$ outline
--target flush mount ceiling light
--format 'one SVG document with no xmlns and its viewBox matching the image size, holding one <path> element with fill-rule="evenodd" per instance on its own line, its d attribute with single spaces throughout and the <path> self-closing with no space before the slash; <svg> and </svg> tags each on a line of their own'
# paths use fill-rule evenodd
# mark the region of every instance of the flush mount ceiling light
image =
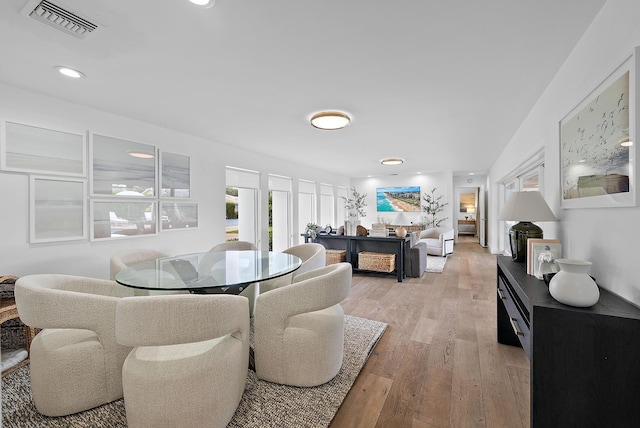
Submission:
<svg viewBox="0 0 640 428">
<path fill-rule="evenodd" d="M 401 158 L 386 158 L 384 159 L 383 159 L 379 162 L 383 165 L 399 165 L 403 163 L 405 159 Z"/>
<path fill-rule="evenodd" d="M 54 68 L 61 74 L 62 74 L 68 77 L 76 79 L 85 77 L 85 74 L 77 70 L 68 67 L 60 66 L 55 66 Z"/>
<path fill-rule="evenodd" d="M 215 0 L 189 0 L 191 3 L 197 6 L 204 8 L 208 8 L 212 7 L 215 3 Z"/>
<path fill-rule="evenodd" d="M 350 123 L 351 119 L 346 113 L 337 111 L 322 111 L 324 112 L 319 112 L 313 115 L 310 120 L 311 124 L 316 128 L 326 130 L 336 130 L 341 129 L 345 127 Z"/>
</svg>

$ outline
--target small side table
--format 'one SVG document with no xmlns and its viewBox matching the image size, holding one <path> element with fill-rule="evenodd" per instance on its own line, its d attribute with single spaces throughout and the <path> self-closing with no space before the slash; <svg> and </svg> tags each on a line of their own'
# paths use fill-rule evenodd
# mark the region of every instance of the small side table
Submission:
<svg viewBox="0 0 640 428">
<path fill-rule="evenodd" d="M 0 301 L 0 325 L 6 321 L 14 319 L 19 318 L 17 307 L 14 298 L 2 298 Z M 26 349 L 29 354 L 31 342 L 33 338 L 37 333 L 37 329 L 26 325 L 25 326 Z"/>
</svg>

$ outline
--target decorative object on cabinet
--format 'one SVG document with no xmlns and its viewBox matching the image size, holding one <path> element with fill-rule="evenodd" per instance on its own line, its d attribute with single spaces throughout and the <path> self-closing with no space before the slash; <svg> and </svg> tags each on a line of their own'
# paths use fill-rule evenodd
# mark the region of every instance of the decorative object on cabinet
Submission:
<svg viewBox="0 0 640 428">
<path fill-rule="evenodd" d="M 366 236 L 368 235 L 368 231 L 367 230 L 364 226 L 360 225 L 357 225 L 356 228 L 356 236 Z"/>
<path fill-rule="evenodd" d="M 538 279 L 542 279 L 542 275 L 538 276 L 534 269 L 538 263 L 538 257 L 541 252 L 548 250 L 552 252 L 553 258 L 554 260 L 562 257 L 560 242 L 556 239 L 530 238 L 527 241 L 527 258 L 526 262 L 527 266 L 527 273 L 534 276 L 538 277 Z M 554 271 L 557 272 L 557 265 Z"/>
<path fill-rule="evenodd" d="M 637 189 L 635 175 L 636 142 L 638 141 L 635 123 L 638 95 L 640 91 L 638 67 L 640 48 L 636 47 L 633 53 L 569 113 L 560 122 L 560 148 L 562 208 L 624 207 L 637 205 Z"/>
<path fill-rule="evenodd" d="M 541 228 L 533 223 L 533 221 L 556 221 L 556 218 L 539 191 L 523 191 L 519 192 L 512 192 L 498 216 L 498 220 L 516 221 L 520 222 L 511 227 L 509 232 L 511 253 L 513 261 L 526 262 L 527 258 L 527 240 L 530 238 L 543 238 L 543 232 Z"/>
<path fill-rule="evenodd" d="M 376 188 L 376 204 L 378 212 L 420 212 L 420 186 L 407 186 L 405 187 L 394 187 Z"/>
<path fill-rule="evenodd" d="M 430 192 L 423 195 L 423 199 L 427 204 L 422 205 L 422 209 L 426 214 L 427 219 L 426 222 L 426 227 L 439 227 L 444 220 L 448 219 L 448 217 L 440 218 L 438 216 L 445 208 L 448 204 L 448 202 L 442 202 L 443 195 L 435 196 L 436 186 Z"/>
<path fill-rule="evenodd" d="M 590 261 L 571 259 L 560 259 L 556 260 L 561 270 L 553 276 L 549 283 L 549 291 L 553 298 L 562 303 L 573 306 L 580 307 L 590 307 L 597 303 L 600 295 L 598 286 L 588 272 L 592 264 Z"/>
<path fill-rule="evenodd" d="M 403 226 L 399 226 L 395 228 L 395 233 L 397 237 L 404 238 L 406 235 L 407 237 L 407 229 Z"/>
</svg>

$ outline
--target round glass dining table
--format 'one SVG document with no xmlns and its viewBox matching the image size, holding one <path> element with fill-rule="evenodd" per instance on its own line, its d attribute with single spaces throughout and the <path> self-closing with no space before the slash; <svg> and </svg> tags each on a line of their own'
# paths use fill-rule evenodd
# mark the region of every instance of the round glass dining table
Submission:
<svg viewBox="0 0 640 428">
<path fill-rule="evenodd" d="M 197 253 L 155 259 L 131 265 L 116 274 L 115 279 L 119 284 L 137 289 L 166 291 L 187 290 L 192 293 L 199 294 L 218 294 L 222 293 L 237 294 L 253 283 L 264 281 L 286 275 L 298 269 L 302 262 L 299 257 L 285 253 L 243 250 L 245 251 L 220 251 Z"/>
</svg>

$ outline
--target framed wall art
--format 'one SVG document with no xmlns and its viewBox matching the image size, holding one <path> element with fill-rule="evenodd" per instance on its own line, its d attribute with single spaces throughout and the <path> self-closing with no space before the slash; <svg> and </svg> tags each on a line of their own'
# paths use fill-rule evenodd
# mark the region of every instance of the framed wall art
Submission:
<svg viewBox="0 0 640 428">
<path fill-rule="evenodd" d="M 160 152 L 161 163 L 161 177 L 160 196 L 163 198 L 190 198 L 190 157 L 172 153 Z"/>
<path fill-rule="evenodd" d="M 114 200 L 91 200 L 91 213 L 92 233 L 91 240 L 98 240 L 112 238 L 120 238 L 151 235 L 156 233 L 157 227 L 157 221 L 156 217 L 157 203 L 154 201 L 144 201 L 138 200 L 124 199 L 120 201 Z"/>
<path fill-rule="evenodd" d="M 198 204 L 191 202 L 174 202 L 162 201 L 160 208 L 161 231 L 191 228 L 198 228 Z"/>
<path fill-rule="evenodd" d="M 91 134 L 91 154 L 92 160 L 91 195 L 98 196 L 139 197 L 157 197 L 156 186 L 156 169 L 157 159 L 155 146 L 96 134 Z"/>
<path fill-rule="evenodd" d="M 9 121 L 2 121 L 2 137 L 0 147 L 0 166 L 2 170 L 21 172 L 71 176 L 86 177 L 86 133 L 76 133 L 50 129 Z"/>
<path fill-rule="evenodd" d="M 376 203 L 378 212 L 421 212 L 421 195 L 419 186 L 409 186 L 405 187 L 396 187 L 376 188 Z"/>
<path fill-rule="evenodd" d="M 87 239 L 87 232 L 85 224 L 86 202 L 85 193 L 86 181 L 81 179 L 67 179 L 48 177 L 30 176 L 30 243 L 38 243 Z"/>
<path fill-rule="evenodd" d="M 634 54 L 630 56 L 560 122 L 560 151 L 562 208 L 627 207 L 636 205 L 637 180 L 635 166 L 637 133 L 636 129 L 637 117 L 636 105 L 638 92 L 637 76 L 638 48 Z"/>
</svg>

